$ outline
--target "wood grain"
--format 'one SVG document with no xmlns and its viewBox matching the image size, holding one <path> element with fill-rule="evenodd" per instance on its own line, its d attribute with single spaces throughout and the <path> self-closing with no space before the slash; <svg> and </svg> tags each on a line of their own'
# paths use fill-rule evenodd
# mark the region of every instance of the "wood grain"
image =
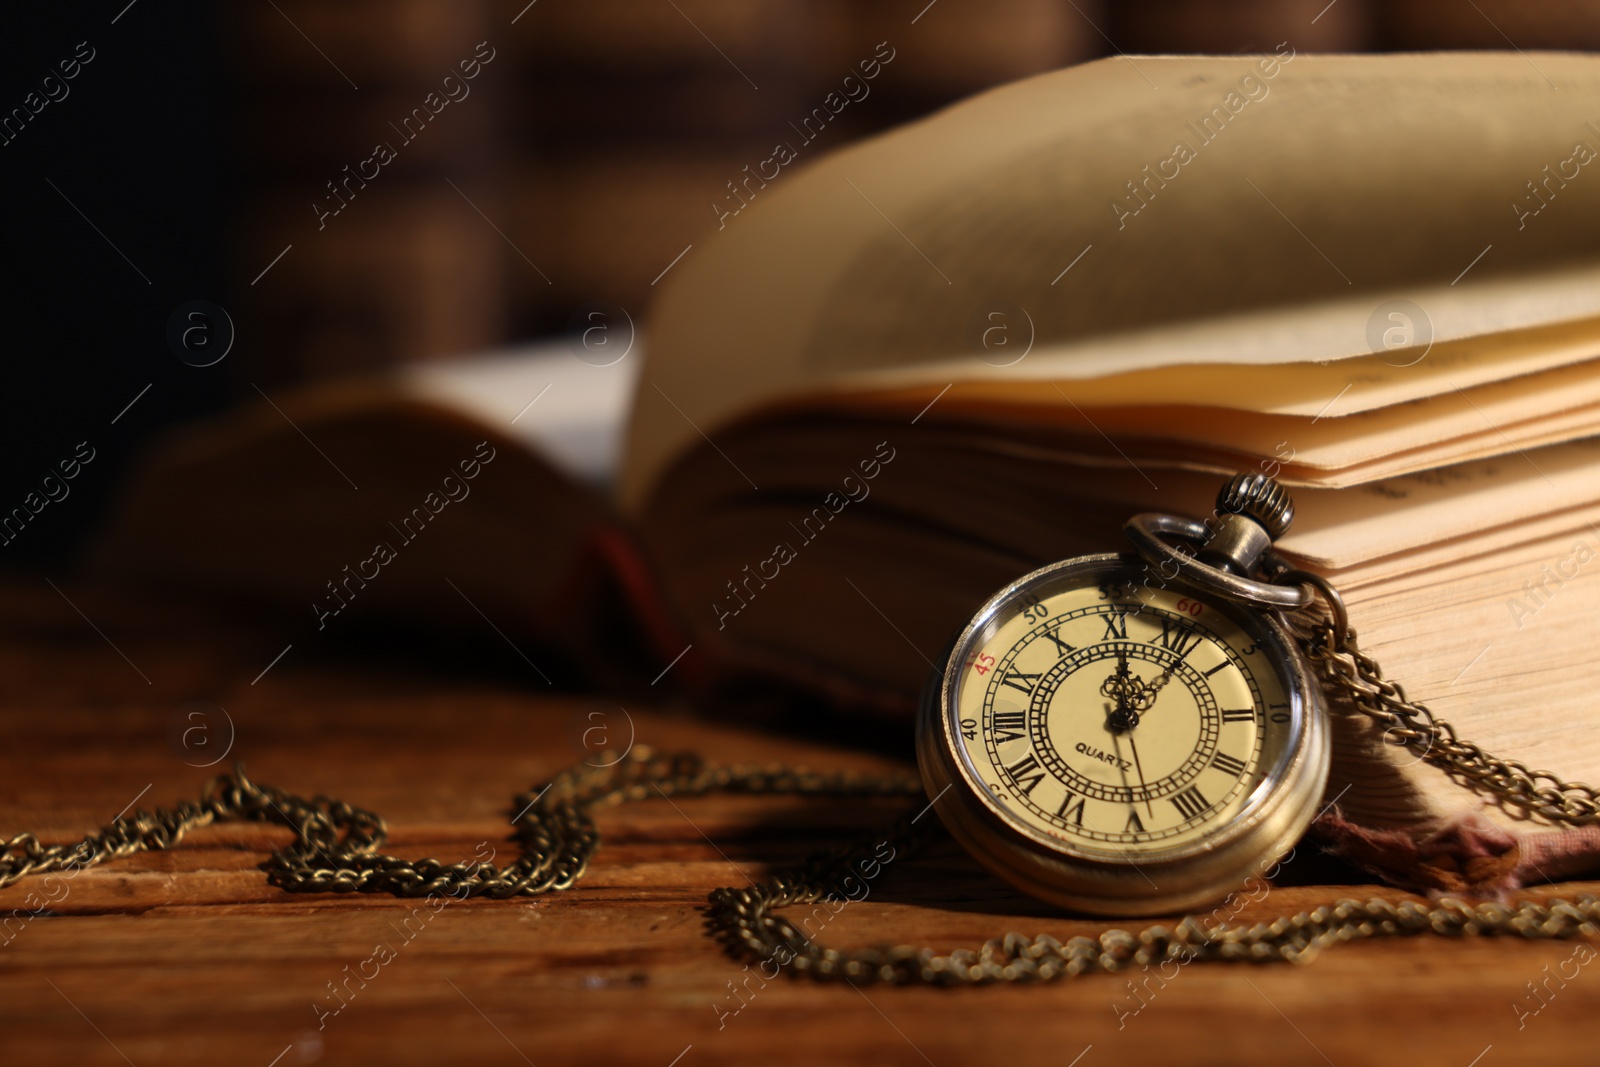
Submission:
<svg viewBox="0 0 1600 1067">
<path fill-rule="evenodd" d="M 935 990 L 767 981 L 727 957 L 703 932 L 705 894 L 886 824 L 900 806 L 725 797 L 623 806 L 602 817 L 605 844 L 587 877 L 571 892 L 514 902 L 460 901 L 410 920 L 418 904 L 386 897 L 292 896 L 268 887 L 256 865 L 289 831 L 233 824 L 206 829 L 169 852 L 140 855 L 81 873 L 46 913 L 6 924 L 0 951 L 0 1021 L 8 1057 L 20 1062 L 290 1065 L 317 1063 L 639 1064 L 655 1067 L 716 1063 L 1031 1064 L 1500 1064 L 1592 1059 L 1600 984 L 1567 944 L 1432 939 L 1340 946 L 1309 967 L 1192 965 L 1133 994 L 1129 976 L 1095 976 L 1033 988 Z M 325 792 L 387 816 L 393 853 L 466 860 L 483 841 L 505 856 L 514 795 L 585 755 L 583 730 L 603 723 L 610 744 L 639 743 L 698 749 L 714 760 L 889 768 L 893 759 L 696 720 L 683 712 L 549 693 L 517 659 L 464 668 L 420 650 L 305 638 L 255 685 L 250 682 L 289 638 L 187 613 L 156 598 L 128 601 L 67 589 L 75 607 L 46 585 L 0 587 L 0 691 L 5 711 L 0 834 L 29 829 L 65 841 L 105 822 L 132 801 L 145 808 L 197 795 L 210 771 L 171 737 L 190 699 L 224 710 L 237 735 L 222 769 L 241 758 L 253 777 L 301 793 Z M 818 935 L 832 943 L 925 942 L 953 949 L 1011 930 L 1068 936 L 1100 926 L 1053 913 L 1000 885 L 948 845 L 889 866 L 868 897 L 830 917 Z M 1293 912 L 1336 897 L 1395 892 L 1343 883 L 1350 875 L 1303 845 L 1283 881 L 1241 918 Z M 383 943 L 394 955 L 332 1015 L 318 1016 L 341 1003 L 328 991 Z M 0 893 L 0 919 L 44 885 L 31 879 Z"/>
</svg>

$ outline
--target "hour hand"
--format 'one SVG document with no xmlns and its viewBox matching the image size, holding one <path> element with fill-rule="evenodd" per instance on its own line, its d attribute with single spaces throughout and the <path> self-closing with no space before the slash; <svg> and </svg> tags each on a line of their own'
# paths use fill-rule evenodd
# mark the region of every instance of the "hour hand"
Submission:
<svg viewBox="0 0 1600 1067">
<path fill-rule="evenodd" d="M 1129 668 L 1127 653 L 1119 649 L 1117 653 L 1118 669 L 1101 684 L 1100 691 L 1102 695 L 1114 697 L 1117 703 L 1116 718 L 1112 721 L 1121 723 L 1117 728 L 1123 730 L 1131 729 L 1138 724 L 1140 712 L 1147 710 L 1153 701 L 1153 694 L 1148 692 L 1142 679 L 1132 674 Z"/>
<path fill-rule="evenodd" d="M 1120 706 L 1125 704 L 1130 696 L 1142 684 L 1131 676 L 1128 666 L 1127 653 L 1121 649 L 1116 652 L 1118 663 L 1117 670 L 1103 681 L 1100 690 L 1102 695 L 1116 698 Z"/>
</svg>

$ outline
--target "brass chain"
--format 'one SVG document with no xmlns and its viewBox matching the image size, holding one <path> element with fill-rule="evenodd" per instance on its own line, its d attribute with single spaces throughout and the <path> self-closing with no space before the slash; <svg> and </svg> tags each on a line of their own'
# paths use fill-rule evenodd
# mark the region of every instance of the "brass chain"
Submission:
<svg viewBox="0 0 1600 1067">
<path fill-rule="evenodd" d="M 822 980 L 894 984 L 974 985 L 1047 981 L 1094 972 L 1118 972 L 1174 962 L 1220 961 L 1309 963 L 1325 948 L 1342 941 L 1423 935 L 1461 936 L 1510 934 L 1540 940 L 1600 936 L 1600 896 L 1586 894 L 1567 900 L 1470 903 L 1448 897 L 1437 902 L 1342 899 L 1309 911 L 1250 924 L 1206 923 L 1191 915 L 1171 926 L 1156 924 L 1132 932 L 1117 928 L 1063 942 L 1050 935 L 1027 936 L 1014 932 L 987 941 L 980 947 L 941 954 L 930 948 L 910 945 L 843 951 L 820 945 L 775 910 L 792 905 L 855 900 L 872 864 L 880 862 L 863 847 L 816 854 L 800 867 L 748 888 L 721 888 L 711 894 L 708 921 L 713 932 L 734 955 Z M 912 851 L 934 834 L 903 821 L 879 846 Z"/>
<path fill-rule="evenodd" d="M 593 812 L 622 802 L 726 792 L 779 795 L 920 797 L 921 782 L 914 774 L 819 773 L 800 768 L 705 765 L 694 753 L 659 754 L 639 746 L 606 767 L 580 764 L 555 776 L 542 790 L 519 795 L 513 835 L 521 850 L 517 859 L 504 866 L 405 859 L 380 853 L 388 834 L 381 816 L 321 795 L 307 799 L 249 780 L 241 767 L 208 783 L 199 802 L 125 816 L 74 845 L 43 846 L 34 834 L 22 833 L 0 844 L 0 890 L 30 874 L 79 869 L 139 851 L 172 848 L 192 829 L 225 820 L 274 822 L 296 830 L 296 839 L 265 862 L 269 883 L 290 892 L 385 893 L 406 897 L 442 894 L 504 898 L 570 889 L 582 878 L 601 841 Z M 823 851 L 751 888 L 720 888 L 709 894 L 708 926 L 731 953 L 815 978 L 887 983 L 974 984 L 1035 981 L 1193 961 L 1308 962 L 1332 943 L 1381 937 L 1513 934 L 1532 939 L 1565 939 L 1600 935 L 1600 896 L 1585 893 L 1574 900 L 1487 902 L 1350 899 L 1254 924 L 1203 923 L 1195 917 L 1130 932 L 1119 928 L 1069 940 L 1009 933 L 973 949 L 945 953 L 910 945 L 840 951 L 815 942 L 776 910 L 793 905 L 853 902 L 883 867 L 938 836 L 939 822 L 907 815 L 875 844 Z M 1600 811 L 1595 789 L 1483 753 L 1383 675 L 1377 663 L 1361 652 L 1349 627 L 1321 622 L 1301 643 L 1334 696 L 1388 725 L 1401 742 L 1477 787 L 1559 822 L 1589 823 Z"/>
<path fill-rule="evenodd" d="M 184 801 L 172 808 L 124 816 L 74 845 L 44 846 L 29 832 L 0 843 L 0 890 L 27 875 L 83 868 L 141 851 L 166 849 L 177 844 L 189 830 L 227 820 L 273 822 L 295 829 L 297 837 L 290 845 L 274 851 L 264 865 L 269 883 L 290 892 L 383 893 L 406 897 L 442 894 L 504 898 L 569 889 L 582 877 L 601 840 L 591 814 L 598 808 L 651 797 L 694 796 L 717 792 L 799 795 L 898 796 L 919 794 L 921 782 L 913 775 L 870 775 L 857 772 L 822 773 L 779 767 L 707 766 L 694 754 L 659 754 L 639 745 L 626 757 L 605 767 L 581 763 L 555 776 L 542 790 L 514 798 L 521 811 L 512 824 L 521 855 L 505 867 L 473 863 L 445 864 L 433 859 L 409 860 L 379 853 L 388 836 L 380 815 L 319 795 L 309 800 L 248 779 L 241 766 L 208 782 L 198 804 Z"/>
</svg>

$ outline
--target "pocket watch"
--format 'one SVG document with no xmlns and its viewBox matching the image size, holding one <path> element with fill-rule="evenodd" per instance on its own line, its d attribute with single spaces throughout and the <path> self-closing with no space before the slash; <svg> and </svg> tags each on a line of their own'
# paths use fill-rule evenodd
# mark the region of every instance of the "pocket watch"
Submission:
<svg viewBox="0 0 1600 1067">
<path fill-rule="evenodd" d="M 1293 502 L 1278 482 L 1261 474 L 1239 474 L 1223 485 L 1211 523 L 1163 514 L 1136 514 L 1124 528 L 1137 553 L 1088 555 L 1058 562 L 1026 574 L 991 597 L 964 627 L 927 684 L 918 718 L 917 747 L 923 786 L 953 837 L 990 870 L 1035 897 L 1082 912 L 1127 915 L 1169 913 L 1221 898 L 1288 852 L 1311 822 L 1328 777 L 1329 733 L 1322 695 L 1280 613 L 1309 605 L 1317 579 L 1288 569 L 1270 550 L 1292 522 Z"/>
</svg>

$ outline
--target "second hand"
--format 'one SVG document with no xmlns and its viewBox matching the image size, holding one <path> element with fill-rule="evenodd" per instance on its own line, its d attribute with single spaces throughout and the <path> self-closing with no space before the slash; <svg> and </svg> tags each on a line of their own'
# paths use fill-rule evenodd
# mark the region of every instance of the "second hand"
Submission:
<svg viewBox="0 0 1600 1067">
<path fill-rule="evenodd" d="M 1137 746 L 1131 729 L 1128 734 L 1131 750 L 1146 804 L 1148 814 L 1153 821 L 1153 811 L 1148 790 L 1140 763 Z"/>
<path fill-rule="evenodd" d="M 1126 775 L 1125 762 L 1120 755 L 1120 732 L 1109 728 L 1112 714 L 1111 706 L 1107 703 L 1106 707 L 1108 716 L 1108 731 L 1112 737 L 1115 754 L 1118 760 L 1118 768 L 1124 788 L 1128 790 L 1131 799 L 1134 795 Z M 1135 808 L 1135 804 L 1130 798 L 1130 813 Z"/>
</svg>

